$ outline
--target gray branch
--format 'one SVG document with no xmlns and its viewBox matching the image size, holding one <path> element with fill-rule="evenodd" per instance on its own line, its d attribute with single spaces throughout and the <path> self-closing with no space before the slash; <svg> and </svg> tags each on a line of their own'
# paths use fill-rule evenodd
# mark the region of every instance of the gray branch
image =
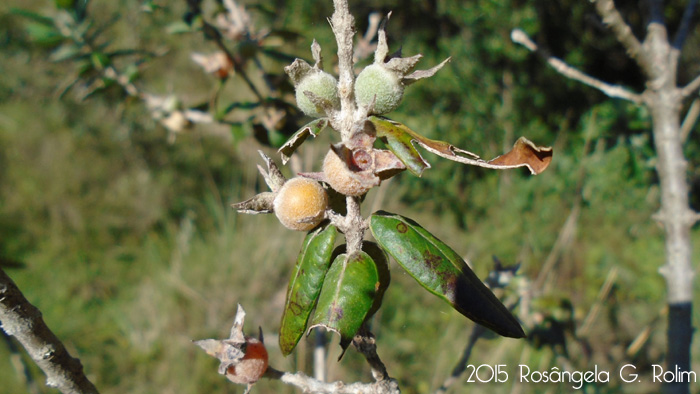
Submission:
<svg viewBox="0 0 700 394">
<path fill-rule="evenodd" d="M 519 29 L 514 29 L 511 33 L 511 38 L 514 42 L 524 46 L 531 51 L 539 55 L 556 71 L 568 78 L 572 79 L 599 90 L 608 96 L 614 98 L 621 98 L 639 104 L 642 102 L 642 96 L 634 92 L 630 91 L 619 85 L 612 85 L 588 75 L 569 65 L 560 59 L 552 56 L 544 50 L 540 48 L 525 32 Z"/>
<path fill-rule="evenodd" d="M 629 56 L 640 64 L 645 64 L 645 69 L 648 64 L 647 59 L 643 59 L 644 55 L 642 49 L 642 45 L 633 33 L 631 27 L 626 23 L 616 7 L 613 0 L 594 0 L 595 4 L 596 10 L 602 19 L 604 24 L 608 26 L 613 32 L 618 40 L 625 48 Z"/>
<path fill-rule="evenodd" d="M 696 78 L 683 88 L 681 92 L 683 96 L 683 97 L 687 97 L 693 94 L 699 89 L 700 89 L 700 76 L 699 74 Z"/>
<path fill-rule="evenodd" d="M 265 377 L 273 379 L 277 379 L 286 384 L 291 385 L 300 389 L 306 393 L 329 394 L 396 394 L 400 393 L 398 386 L 395 380 L 385 380 L 372 383 L 363 383 L 359 382 L 348 384 L 339 381 L 333 382 L 324 382 L 310 377 L 301 372 L 293 373 L 279 371 L 269 367 Z"/>
<path fill-rule="evenodd" d="M 96 388 L 83 373 L 83 368 L 79 360 L 70 356 L 65 347 L 45 323 L 38 308 L 30 304 L 12 280 L 4 271 L 0 268 L 0 323 L 3 329 L 8 335 L 13 336 L 20 342 L 34 362 L 43 370 L 47 377 L 46 385 L 55 388 L 66 394 L 91 393 L 98 393 Z"/>
</svg>

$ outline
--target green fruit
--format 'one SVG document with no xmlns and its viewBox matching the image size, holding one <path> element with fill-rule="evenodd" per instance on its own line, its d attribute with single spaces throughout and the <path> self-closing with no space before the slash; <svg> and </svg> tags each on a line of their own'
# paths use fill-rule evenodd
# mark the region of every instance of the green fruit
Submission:
<svg viewBox="0 0 700 394">
<path fill-rule="evenodd" d="M 304 92 L 309 91 L 318 97 L 327 101 L 334 107 L 339 107 L 340 102 L 338 97 L 337 80 L 331 75 L 325 72 L 320 71 L 316 72 L 312 72 L 303 79 L 296 88 L 296 97 L 297 105 L 306 115 L 318 118 L 326 115 L 325 110 L 320 107 L 315 105 L 307 96 Z"/>
<path fill-rule="evenodd" d="M 404 86 L 396 73 L 389 70 L 378 64 L 372 64 L 364 69 L 358 76 L 355 85 L 355 95 L 357 104 L 365 107 L 369 106 L 376 94 L 376 98 L 372 114 L 381 115 L 392 111 L 397 108 L 400 103 L 403 96 Z"/>
</svg>

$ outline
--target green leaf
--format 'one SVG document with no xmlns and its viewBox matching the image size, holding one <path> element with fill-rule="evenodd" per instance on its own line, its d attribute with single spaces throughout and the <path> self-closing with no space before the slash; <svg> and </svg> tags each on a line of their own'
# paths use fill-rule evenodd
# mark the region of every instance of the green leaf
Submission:
<svg viewBox="0 0 700 394">
<path fill-rule="evenodd" d="M 393 122 L 383 118 L 373 116 L 369 118 L 374 126 L 378 137 L 382 139 L 390 150 L 397 156 L 410 172 L 417 176 L 421 176 L 424 170 L 430 168 L 430 164 L 424 160 L 413 144 L 417 134 L 413 132 L 409 133 L 403 128 L 399 127 L 400 123 Z"/>
<path fill-rule="evenodd" d="M 340 335 L 340 346 L 345 350 L 365 320 L 374 303 L 376 291 L 379 286 L 379 277 L 375 263 L 367 253 L 362 252 L 350 255 L 340 254 L 333 262 L 324 282 L 316 309 L 309 329 L 316 327 L 323 327 Z"/>
<path fill-rule="evenodd" d="M 291 155 L 306 139 L 309 135 L 316 137 L 329 123 L 327 118 L 319 118 L 307 124 L 293 134 L 282 147 L 277 150 L 281 155 L 283 163 L 284 165 L 288 161 Z"/>
<path fill-rule="evenodd" d="M 456 310 L 470 319 L 504 336 L 518 338 L 525 336 L 520 324 L 510 312 L 473 272 L 456 252 L 412 220 L 395 214 L 379 211 L 370 216 L 370 229 L 377 242 L 417 281 L 427 290 L 447 302 Z"/>
<path fill-rule="evenodd" d="M 378 310 L 381 306 L 384 294 L 390 283 L 390 274 L 388 261 L 388 257 L 385 251 L 376 243 L 368 241 L 363 241 L 362 250 L 368 254 L 376 264 L 379 281 L 373 303 L 371 308 L 367 315 L 366 320 L 370 319 Z"/>
<path fill-rule="evenodd" d="M 33 43 L 49 47 L 55 46 L 61 43 L 64 39 L 63 35 L 53 26 L 37 22 L 28 22 L 26 25 L 26 30 L 28 35 Z"/>
<path fill-rule="evenodd" d="M 306 330 L 306 326 L 310 315 L 316 303 L 331 261 L 331 256 L 337 233 L 336 227 L 332 225 L 321 227 L 308 233 L 305 239 L 298 257 L 296 266 L 290 280 L 284 310 L 280 327 L 279 340 L 280 349 L 285 356 L 291 353 Z"/>
</svg>

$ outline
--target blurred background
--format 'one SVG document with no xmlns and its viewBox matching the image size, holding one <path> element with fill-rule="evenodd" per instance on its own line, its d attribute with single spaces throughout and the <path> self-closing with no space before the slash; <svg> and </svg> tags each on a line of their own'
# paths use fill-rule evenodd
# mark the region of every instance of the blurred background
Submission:
<svg viewBox="0 0 700 394">
<path fill-rule="evenodd" d="M 308 120 L 294 110 L 293 90 L 282 70 L 294 57 L 311 58 L 309 47 L 314 37 L 322 45 L 327 70 L 334 67 L 335 42 L 326 20 L 333 12 L 331 1 L 241 1 L 250 22 L 236 25 L 226 2 L 115 1 L 109 2 L 7 0 L 0 4 L 0 213 L 0 264 L 75 356 L 102 393 L 242 393 L 216 372 L 218 362 L 191 344 L 191 340 L 227 337 L 238 302 L 246 308 L 248 332 L 262 328 L 274 368 L 311 373 L 312 336 L 287 358 L 281 357 L 276 340 L 289 275 L 305 234 L 285 230 L 272 215 L 240 215 L 228 206 L 267 189 L 257 171 L 259 149 L 279 161 L 275 149 Z M 504 297 L 523 297 L 515 312 L 526 325 L 527 341 L 490 337 L 477 343 L 470 364 L 507 364 L 508 383 L 477 384 L 461 379 L 450 392 L 501 393 L 570 392 L 571 384 L 517 384 L 518 363 L 536 369 L 611 370 L 611 382 L 583 387 L 585 392 L 659 392 L 659 386 L 649 383 L 651 365 L 665 363 L 665 283 L 657 271 L 664 261 L 663 230 L 650 218 L 660 205 L 654 154 L 646 111 L 561 77 L 528 51 L 510 41 L 510 31 L 519 26 L 549 51 L 585 72 L 636 91 L 643 89 L 644 78 L 603 26 L 590 3 L 571 0 L 552 2 L 514 0 L 455 2 L 436 0 L 350 2 L 360 33 L 367 31 L 371 13 L 394 11 L 387 29 L 391 51 L 402 48 L 404 55 L 424 54 L 418 68 L 428 69 L 451 55 L 453 60 L 433 78 L 408 87 L 402 106 L 388 116 L 429 137 L 446 141 L 489 159 L 506 152 L 520 135 L 555 151 L 551 167 L 538 177 L 519 170 L 500 172 L 465 166 L 424 153 L 433 167 L 419 179 L 405 172 L 369 193 L 362 210 L 366 215 L 380 208 L 412 217 L 464 256 L 483 279 L 493 267 L 494 256 L 506 265 L 521 263 L 519 273 L 502 293 Z M 392 262 L 392 284 L 373 323 L 381 357 L 405 393 L 432 393 L 451 374 L 474 324 L 428 293 Z M 13 340 L 0 343 L 0 393 L 48 393 L 43 376 Z M 338 363 L 338 337 L 331 338 L 328 365 L 329 380 L 372 381 L 365 361 L 352 350 Z M 336 133 L 327 131 L 300 149 L 284 172 L 316 171 Z M 700 211 L 699 129 L 695 125 L 686 144 L 693 208 Z M 679 83 L 686 83 L 700 72 L 700 30 L 694 29 L 681 59 Z M 639 35 L 644 32 L 645 10 L 635 1 L 618 1 L 619 6 Z M 645 383 L 625 385 L 615 375 L 626 362 L 636 365 Z M 667 1 L 667 18 L 673 32 L 686 2 Z M 276 381 L 261 381 L 256 392 L 296 392 Z M 219 45 L 225 45 L 235 61 L 216 63 Z M 693 343 L 694 367 L 700 366 L 700 340 Z M 372 56 L 360 58 L 358 68 L 372 62 Z M 696 248 L 700 233 L 693 231 Z"/>
</svg>

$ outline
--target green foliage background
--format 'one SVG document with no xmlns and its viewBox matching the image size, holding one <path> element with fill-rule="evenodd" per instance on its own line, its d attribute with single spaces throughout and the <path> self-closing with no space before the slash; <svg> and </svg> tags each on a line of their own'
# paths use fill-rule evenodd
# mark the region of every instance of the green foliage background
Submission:
<svg viewBox="0 0 700 394">
<path fill-rule="evenodd" d="M 33 42 L 29 22 L 11 11 L 16 6 L 49 16 L 56 10 L 52 2 L 8 0 L 0 9 L 0 92 L 0 259 L 5 269 L 73 353 L 81 358 L 88 374 L 103 393 L 242 392 L 216 374 L 216 362 L 190 344 L 193 339 L 226 336 L 238 302 L 246 308 L 250 333 L 261 325 L 276 369 L 310 371 L 310 340 L 285 360 L 278 353 L 276 337 L 288 277 L 304 235 L 285 230 L 273 216 L 241 216 L 227 206 L 264 189 L 256 168 L 260 146 L 253 138 L 233 138 L 228 128 L 212 133 L 199 126 L 167 144 L 167 132 L 152 120 L 139 101 L 125 100 L 116 86 L 81 102 L 58 93 L 75 74 L 74 64 L 49 62 L 50 44 Z M 663 232 L 650 218 L 657 208 L 659 194 L 646 112 L 564 79 L 508 39 L 511 29 L 519 26 L 568 62 L 607 81 L 641 89 L 644 81 L 597 20 L 589 2 L 557 1 L 468 1 L 351 2 L 361 32 L 370 10 L 394 11 L 388 27 L 391 48 L 402 47 L 404 54 L 424 53 L 423 69 L 451 55 L 453 61 L 433 78 L 409 87 L 403 104 L 390 117 L 429 137 L 446 140 L 489 159 L 503 153 L 519 135 L 556 149 L 552 167 L 536 178 L 519 171 L 498 172 L 462 166 L 424 154 L 434 166 L 419 179 L 405 173 L 368 195 L 364 213 L 380 208 L 410 216 L 467 257 L 480 277 L 487 275 L 493 254 L 506 263 L 522 262 L 522 277 L 514 286 L 535 282 L 547 260 L 555 264 L 529 305 L 530 319 L 582 326 L 610 270 L 617 269 L 617 279 L 584 343 L 567 332 L 568 360 L 577 371 L 598 367 L 613 371 L 629 361 L 641 370 L 662 361 L 665 347 L 664 282 L 657 272 L 664 259 Z M 433 391 L 450 374 L 473 324 L 425 292 L 393 265 L 394 278 L 373 324 L 381 356 L 406 393 Z M 137 83 L 155 94 L 177 93 L 190 106 L 207 99 L 217 84 L 188 59 L 192 51 L 215 50 L 200 34 L 168 34 L 168 27 L 182 19 L 186 2 L 166 3 L 148 14 L 137 1 L 91 3 L 89 11 L 115 48 L 138 48 L 163 54 L 147 62 Z M 310 39 L 317 38 L 329 62 L 335 46 L 326 18 L 333 12 L 330 2 L 266 0 L 251 8 L 259 26 L 296 29 L 303 38 L 285 43 L 282 49 L 308 59 Z M 506 384 L 460 384 L 452 392 L 511 392 L 519 362 L 543 370 L 560 365 L 561 355 L 536 340 L 495 339 L 478 343 L 471 364 L 507 364 L 511 380 Z M 17 370 L 17 355 L 0 344 L 0 393 L 47 392 L 40 372 L 32 370 L 36 392 L 26 386 Z M 329 364 L 331 379 L 371 380 L 364 363 L 352 350 L 337 364 L 337 338 L 333 338 Z M 697 125 L 687 144 L 695 210 L 700 208 Z M 330 138 L 326 136 L 307 143 L 301 152 L 307 169 L 317 170 Z M 699 72 L 697 29 L 682 60 L 681 83 Z M 598 392 L 658 392 L 657 385 L 626 386 L 617 380 L 597 387 Z M 637 353 L 625 356 L 626 348 L 648 327 L 650 336 Z M 262 381 L 257 392 L 294 392 L 277 382 Z M 246 87 L 235 77 L 227 91 L 233 97 L 247 97 Z M 668 7 L 669 22 L 677 20 L 684 3 L 672 0 Z M 640 11 L 622 4 L 637 29 L 645 19 Z M 694 341 L 694 366 L 700 365 L 700 345 Z M 521 385 L 522 392 L 538 392 L 543 386 Z M 282 69 L 283 63 L 266 63 L 266 67 Z M 568 385 L 553 386 L 554 390 L 569 391 Z"/>
</svg>

